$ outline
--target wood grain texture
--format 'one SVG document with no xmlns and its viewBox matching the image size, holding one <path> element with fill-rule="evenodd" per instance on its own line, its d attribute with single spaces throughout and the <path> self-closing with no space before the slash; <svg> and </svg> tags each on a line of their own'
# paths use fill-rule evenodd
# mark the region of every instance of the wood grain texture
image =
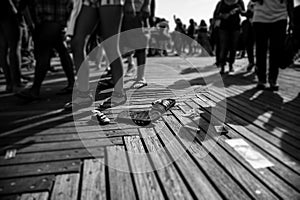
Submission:
<svg viewBox="0 0 300 200">
<path fill-rule="evenodd" d="M 142 137 L 144 141 L 149 153 L 148 153 L 154 165 L 155 170 L 156 170 L 165 189 L 169 199 L 193 199 L 193 198 L 187 187 L 180 176 L 174 165 L 175 161 L 170 158 L 164 148 L 155 134 L 154 130 L 151 128 L 143 129 L 140 129 Z"/>
<path fill-rule="evenodd" d="M 43 192 L 39 193 L 26 193 L 21 195 L 20 200 L 48 200 L 49 196 L 49 193 L 47 192 Z"/>
<path fill-rule="evenodd" d="M 147 155 L 140 139 L 137 135 L 132 137 L 126 137 L 124 138 L 126 147 L 128 151 L 130 163 L 132 170 L 138 193 L 140 199 L 164 199 L 164 197 L 155 174 L 152 172 L 154 171 L 148 159 Z"/>
<path fill-rule="evenodd" d="M 66 174 L 64 175 L 60 175 L 56 176 L 56 178 L 53 190 L 51 194 L 51 200 L 77 200 L 78 198 L 78 191 L 80 174 Z"/>
<path fill-rule="evenodd" d="M 103 157 L 102 159 L 90 159 L 84 160 L 83 176 L 82 179 L 81 198 L 82 200 L 89 199 L 93 199 L 102 200 L 106 199 L 106 185 L 105 180 L 106 182 L 105 171 L 105 165 Z"/>
<path fill-rule="evenodd" d="M 126 158 L 125 148 L 120 146 L 110 146 L 112 147 L 107 147 L 107 157 L 108 171 L 109 185 L 110 191 L 109 196 L 110 194 L 110 199 L 117 200 L 125 200 L 130 199 L 135 200 L 137 195 L 134 188 L 133 181 L 129 172 L 129 168 L 127 159 Z"/>
</svg>

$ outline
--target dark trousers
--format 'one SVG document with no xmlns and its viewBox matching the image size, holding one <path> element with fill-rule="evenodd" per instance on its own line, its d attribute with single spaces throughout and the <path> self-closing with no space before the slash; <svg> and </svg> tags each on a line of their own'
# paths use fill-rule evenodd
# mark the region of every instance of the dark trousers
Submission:
<svg viewBox="0 0 300 200">
<path fill-rule="evenodd" d="M 243 37 L 242 35 L 243 41 L 244 47 L 245 47 L 247 52 L 248 60 L 250 64 L 254 64 L 254 32 L 252 23 L 249 21 L 244 21 L 243 25 L 242 26 L 242 31 Z"/>
<path fill-rule="evenodd" d="M 33 86 L 32 88 L 37 92 L 39 92 L 42 83 L 50 66 L 51 57 L 53 49 L 56 49 L 59 54 L 62 66 L 64 70 L 70 84 L 74 84 L 74 74 L 72 61 L 70 56 L 67 51 L 66 45 L 64 43 L 62 32 L 63 27 L 59 24 L 54 22 L 45 22 L 36 26 L 34 33 L 34 52 L 36 60 L 35 75 Z"/>
<path fill-rule="evenodd" d="M 240 31 L 238 30 L 224 30 L 220 29 L 219 31 L 219 35 L 220 53 L 219 57 L 220 61 L 220 64 L 223 68 L 226 64 L 227 59 L 228 61 L 231 66 L 235 61 L 236 51 L 238 43 Z M 226 58 L 228 58 L 228 52 L 229 54 L 229 60 Z"/>
<path fill-rule="evenodd" d="M 298 7 L 295 7 L 294 12 L 294 28 L 293 33 L 295 40 L 295 46 L 298 51 L 300 48 L 300 6 L 296 6 Z"/>
<path fill-rule="evenodd" d="M 255 34 L 256 42 L 256 58 L 257 74 L 259 83 L 267 83 L 267 53 L 269 49 L 269 70 L 268 79 L 269 83 L 273 85 L 277 84 L 277 80 L 279 71 L 279 68 L 282 64 L 282 59 L 284 43 L 285 38 L 286 34 L 287 20 L 282 20 L 272 23 L 263 23 L 255 22 L 254 25 Z"/>
<path fill-rule="evenodd" d="M 11 16 L 4 17 L 6 18 L 0 20 L 0 67 L 2 67 L 5 75 L 6 81 L 6 85 L 9 86 L 19 86 L 21 83 L 20 60 L 21 62 L 20 49 L 20 30 L 18 21 L 15 15 L 11 15 Z"/>
</svg>

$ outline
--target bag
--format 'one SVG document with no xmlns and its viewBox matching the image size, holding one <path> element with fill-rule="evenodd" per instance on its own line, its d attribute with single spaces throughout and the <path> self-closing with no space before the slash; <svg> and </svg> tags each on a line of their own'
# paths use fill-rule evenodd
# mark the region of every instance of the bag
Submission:
<svg viewBox="0 0 300 200">
<path fill-rule="evenodd" d="M 283 58 L 282 63 L 280 67 L 282 69 L 284 69 L 291 65 L 293 62 L 293 57 L 295 52 L 294 43 L 293 35 L 291 33 L 287 33 L 284 43 L 283 52 Z"/>
</svg>

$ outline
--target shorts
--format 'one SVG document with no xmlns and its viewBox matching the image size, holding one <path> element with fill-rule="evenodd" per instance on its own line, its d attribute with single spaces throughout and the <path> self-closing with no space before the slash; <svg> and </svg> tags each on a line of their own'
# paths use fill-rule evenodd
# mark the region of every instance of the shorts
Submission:
<svg viewBox="0 0 300 200">
<path fill-rule="evenodd" d="M 146 22 L 142 20 L 138 17 L 137 16 L 125 15 L 123 19 L 121 30 L 120 45 L 121 53 L 124 48 L 127 49 L 136 50 L 141 49 L 139 50 L 145 49 L 147 48 L 149 37 L 149 33 L 144 30 L 145 27 L 147 27 Z M 128 32 L 125 31 L 130 31 Z"/>
<path fill-rule="evenodd" d="M 119 5 L 124 5 L 124 0 L 83 0 L 83 5 L 94 8 L 99 8 L 101 6 Z"/>
</svg>

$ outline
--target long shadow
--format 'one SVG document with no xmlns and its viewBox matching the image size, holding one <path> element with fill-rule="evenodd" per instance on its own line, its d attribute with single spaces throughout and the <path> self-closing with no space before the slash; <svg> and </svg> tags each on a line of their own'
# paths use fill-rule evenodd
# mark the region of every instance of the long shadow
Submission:
<svg viewBox="0 0 300 200">
<path fill-rule="evenodd" d="M 57 92 L 62 88 L 66 81 L 62 78 L 66 76 L 62 73 L 58 73 L 54 75 L 47 76 L 47 80 L 51 80 L 52 82 L 43 85 L 41 92 L 42 99 L 34 102 L 26 101 L 20 99 L 12 95 L 5 95 L 0 97 L 0 105 L 1 103 L 0 112 L 0 155 L 4 154 L 8 148 L 19 149 L 35 144 L 35 141 L 29 141 L 25 143 L 19 142 L 26 138 L 37 134 L 37 133 L 51 129 L 66 123 L 73 122 L 74 120 L 72 113 L 64 111 L 63 107 L 65 103 L 71 100 L 71 94 L 63 95 L 57 95 Z M 90 115 L 90 112 L 83 112 L 77 115 L 76 114 L 76 119 L 84 118 Z"/>
</svg>

